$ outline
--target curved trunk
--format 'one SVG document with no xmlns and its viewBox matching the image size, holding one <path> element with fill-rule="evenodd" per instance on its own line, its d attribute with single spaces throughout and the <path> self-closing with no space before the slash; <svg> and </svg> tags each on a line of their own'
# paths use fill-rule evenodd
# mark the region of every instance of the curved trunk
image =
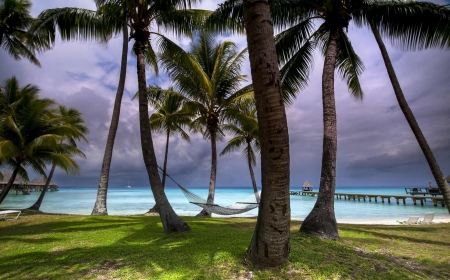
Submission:
<svg viewBox="0 0 450 280">
<path fill-rule="evenodd" d="M 141 140 L 141 145 L 145 166 L 147 171 L 152 192 L 159 209 L 160 217 L 165 233 L 190 231 L 190 227 L 174 212 L 166 196 L 159 177 L 156 158 L 152 138 L 149 121 L 148 102 L 146 85 L 145 66 L 144 53 L 146 36 L 142 34 L 138 34 L 134 48 L 137 58 L 137 70 L 139 94 L 139 117 Z M 138 30 L 137 33 L 146 33 L 142 30 Z"/>
<path fill-rule="evenodd" d="M 405 98 L 387 51 L 385 46 L 377 29 L 372 23 L 371 28 L 379 47 L 390 79 L 398 102 L 401 109 L 427 161 L 434 178 L 443 196 L 449 213 L 450 213 L 450 189 L 446 180 L 425 138 Z"/>
<path fill-rule="evenodd" d="M 329 44 L 326 51 L 323 71 L 322 82 L 323 115 L 324 129 L 322 164 L 319 193 L 317 200 L 313 208 L 300 227 L 300 231 L 308 234 L 312 234 L 320 238 L 337 240 L 339 237 L 337 224 L 334 209 L 334 198 L 336 179 L 337 134 L 336 113 L 336 109 L 334 95 L 334 74 L 335 70 L 339 35 L 338 30 L 332 30 L 330 35 Z"/>
<path fill-rule="evenodd" d="M 257 221 L 254 233 L 246 254 L 245 258 L 258 268 L 268 268 L 279 267 L 287 261 L 290 248 L 290 206 L 289 183 L 289 139 L 287 122 L 284 104 L 282 98 L 279 70 L 274 40 L 274 35 L 270 12 L 269 0 L 244 0 L 244 15 L 250 64 L 255 96 L 261 147 L 261 177 L 262 190 Z"/>
<path fill-rule="evenodd" d="M 35 203 L 35 204 L 28 208 L 28 209 L 33 210 L 39 210 L 45 195 L 48 190 L 49 186 L 50 183 L 53 176 L 54 172 L 56 168 L 56 164 L 54 162 L 46 182 L 42 191 L 38 199 Z"/>
<path fill-rule="evenodd" d="M 252 182 L 252 184 L 255 196 L 257 203 L 260 203 L 260 198 L 258 192 L 257 186 L 254 174 L 252 166 L 251 161 L 250 153 L 248 153 L 248 162 L 249 170 Z M 251 147 L 250 143 L 247 143 L 247 149 L 250 150 L 251 148 Z"/>
<path fill-rule="evenodd" d="M 16 166 L 12 173 L 10 178 L 7 184 L 2 190 L 0 194 L 0 204 L 1 204 L 9 192 L 17 175 L 21 163 L 19 161 Z"/>
<path fill-rule="evenodd" d="M 107 204 L 106 206 L 109 175 L 109 174 L 113 151 L 114 143 L 119 121 L 120 112 L 122 97 L 123 95 L 126 77 L 127 56 L 128 50 L 128 28 L 125 23 L 123 26 L 123 44 L 122 53 L 120 74 L 117 92 L 116 95 L 113 110 L 110 127 L 104 154 L 97 195 L 96 201 L 91 215 L 107 215 Z"/>
<path fill-rule="evenodd" d="M 216 185 L 217 163 L 217 152 L 216 141 L 217 143 L 216 136 L 216 131 L 213 127 L 210 132 L 211 136 L 211 160 L 211 167 L 210 180 L 208 194 L 207 200 L 206 204 L 213 204 L 214 202 L 215 190 Z M 197 213 L 197 217 L 204 216 L 211 216 L 211 213 L 204 209 L 198 214 Z"/>
</svg>

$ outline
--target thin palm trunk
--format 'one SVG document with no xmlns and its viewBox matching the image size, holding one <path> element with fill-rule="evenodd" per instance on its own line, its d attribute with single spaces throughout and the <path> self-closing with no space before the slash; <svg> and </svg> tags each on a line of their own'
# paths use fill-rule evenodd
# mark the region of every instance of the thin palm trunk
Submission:
<svg viewBox="0 0 450 280">
<path fill-rule="evenodd" d="M 162 180 L 162 185 L 164 189 L 165 187 L 166 176 L 167 168 L 167 161 L 168 157 L 169 145 L 170 129 L 168 127 L 167 132 L 166 145 L 165 149 L 165 153 L 163 169 Z"/>
<path fill-rule="evenodd" d="M 128 28 L 126 24 L 123 25 L 123 44 L 122 53 L 120 74 L 118 86 L 112 115 L 111 122 L 104 154 L 98 189 L 96 201 L 91 215 L 107 215 L 107 194 L 110 168 L 112 157 L 115 138 L 118 126 L 120 113 L 121 103 L 123 95 L 126 77 L 126 72 L 128 48 Z"/>
<path fill-rule="evenodd" d="M 167 162 L 169 145 L 170 129 L 167 130 L 166 144 L 165 153 L 163 170 L 162 179 L 162 187 L 165 188 L 166 173 L 167 167 Z M 159 210 L 157 204 L 156 204 L 146 213 L 155 213 L 159 212 Z"/>
<path fill-rule="evenodd" d="M 268 0 L 244 0 L 244 17 L 247 36 L 250 63 L 254 89 L 261 146 L 262 192 L 257 221 L 254 233 L 246 254 L 245 258 L 258 268 L 266 268 L 279 267 L 287 261 L 290 249 L 290 211 L 289 178 L 289 139 L 287 122 L 284 104 L 282 98 L 279 70 L 274 40 L 274 35 Z"/>
<path fill-rule="evenodd" d="M 250 153 L 247 153 L 248 157 L 248 162 L 249 170 L 252 182 L 252 184 L 255 196 L 257 203 L 260 203 L 260 199 L 257 187 L 256 181 L 253 170 L 252 166 Z M 247 148 L 249 152 L 251 148 L 251 144 L 249 143 L 247 143 Z"/>
<path fill-rule="evenodd" d="M 216 185 L 217 163 L 217 148 L 216 131 L 213 127 L 210 132 L 211 152 L 211 167 L 210 180 L 207 200 L 207 204 L 213 204 L 214 202 L 215 190 Z M 197 213 L 197 217 L 204 216 L 211 216 L 210 212 L 204 209 L 198 214 Z"/>
<path fill-rule="evenodd" d="M 378 30 L 372 23 L 371 28 L 379 47 L 390 79 L 398 102 L 401 109 L 426 159 L 435 180 L 443 196 L 449 213 L 450 213 L 450 189 L 446 180 L 425 138 L 406 100 L 398 80 L 389 56 Z"/>
<path fill-rule="evenodd" d="M 136 30 L 136 40 L 134 48 L 137 58 L 137 69 L 139 96 L 139 117 L 141 140 L 141 145 L 145 166 L 148 174 L 152 192 L 159 209 L 160 217 L 165 233 L 190 231 L 190 227 L 175 213 L 166 196 L 159 177 L 156 158 L 152 138 L 149 121 L 148 102 L 146 84 L 144 50 L 145 52 L 145 41 L 149 38 L 145 35 L 146 31 L 142 30 Z"/>
<path fill-rule="evenodd" d="M 34 210 L 39 210 L 42 203 L 45 195 L 48 190 L 49 186 L 50 183 L 53 176 L 54 172 L 56 168 L 56 164 L 54 162 L 52 166 L 52 167 L 47 179 L 46 184 L 45 184 L 41 193 L 37 201 L 30 207 L 27 209 Z"/>
<path fill-rule="evenodd" d="M 323 149 L 320 185 L 318 197 L 312 210 L 302 223 L 300 231 L 308 234 L 312 234 L 324 239 L 330 239 L 337 240 L 339 237 L 337 224 L 334 209 L 334 198 L 336 179 L 337 134 L 336 111 L 334 92 L 334 77 L 336 64 L 337 50 L 339 35 L 338 30 L 332 30 L 330 36 L 329 44 L 326 51 L 322 79 L 324 136 L 323 139 Z"/>
<path fill-rule="evenodd" d="M 15 168 L 12 173 L 10 178 L 7 184 L 2 190 L 0 194 L 0 204 L 1 204 L 9 192 L 17 175 L 21 162 L 17 163 Z"/>
</svg>

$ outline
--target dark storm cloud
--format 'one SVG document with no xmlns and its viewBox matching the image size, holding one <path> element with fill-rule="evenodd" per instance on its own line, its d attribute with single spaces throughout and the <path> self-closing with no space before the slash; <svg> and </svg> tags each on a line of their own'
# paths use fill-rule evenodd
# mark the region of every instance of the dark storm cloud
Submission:
<svg viewBox="0 0 450 280">
<path fill-rule="evenodd" d="M 349 26 L 349 36 L 355 50 L 364 62 L 365 70 L 360 79 L 365 95 L 361 102 L 351 98 L 345 83 L 336 74 L 335 82 L 338 134 L 337 185 L 416 185 L 426 185 L 432 176 L 424 157 L 397 103 L 378 48 L 368 29 Z M 22 86 L 29 83 L 38 85 L 42 89 L 41 96 L 55 99 L 59 103 L 76 108 L 82 112 L 90 129 L 89 144 L 79 143 L 88 158 L 78 160 L 81 167 L 81 176 L 74 177 L 57 170 L 55 181 L 61 185 L 97 185 L 117 86 L 122 42 L 120 36 L 109 42 L 107 46 L 98 46 L 93 43 L 57 43 L 53 49 L 38 57 L 44 67 L 38 68 L 25 61 L 15 61 L 0 49 L 0 82 L 16 74 Z M 391 47 L 390 41 L 385 41 L 387 48 L 406 98 L 446 177 L 450 172 L 450 65 L 450 52 L 439 50 L 407 52 Z M 321 79 L 323 62 L 321 53 L 316 53 L 314 66 L 308 86 L 298 96 L 294 104 L 287 109 L 290 141 L 291 169 L 291 186 L 299 186 L 307 179 L 317 186 L 320 180 L 323 129 L 322 115 Z M 136 63 L 135 58 L 129 57 L 127 64 L 127 78 L 119 126 L 116 138 L 110 176 L 110 186 L 126 186 L 129 179 L 132 186 L 148 186 L 148 178 L 144 167 L 140 145 L 137 101 L 130 100 L 137 90 Z M 193 186 L 207 186 L 209 182 L 211 154 L 210 142 L 198 134 L 192 134 L 189 142 L 171 136 L 168 169 L 168 173 L 182 185 Z M 239 151 L 228 155 L 218 157 L 217 185 L 250 186 L 250 179 L 247 164 Z M 163 164 L 165 135 L 153 133 L 153 140 L 159 166 Z M 66 1 L 34 1 L 33 14 L 36 15 L 45 8 L 66 6 Z M 149 71 L 146 82 L 164 87 L 171 86 L 170 80 L 163 74 L 157 78 Z M 245 36 L 221 35 L 222 40 L 233 40 L 241 51 L 246 45 Z M 71 1 L 70 5 L 95 9 L 93 1 Z M 204 1 L 205 8 L 213 9 L 219 1 Z M 218 144 L 218 153 L 224 148 L 228 138 Z M 254 168 L 260 185 L 260 165 Z M 248 61 L 242 69 L 250 78 Z M 182 38 L 179 45 L 188 46 L 190 41 Z"/>
</svg>

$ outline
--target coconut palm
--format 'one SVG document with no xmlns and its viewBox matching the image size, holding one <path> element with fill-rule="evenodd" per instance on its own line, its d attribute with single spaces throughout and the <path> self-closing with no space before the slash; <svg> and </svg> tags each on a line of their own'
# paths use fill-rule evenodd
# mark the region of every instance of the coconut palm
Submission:
<svg viewBox="0 0 450 280">
<path fill-rule="evenodd" d="M 67 156 L 67 154 L 83 154 L 77 148 L 61 146 L 61 141 L 65 135 L 69 135 L 68 128 L 52 121 L 55 115 L 54 102 L 48 99 L 37 99 L 34 93 L 30 94 L 19 87 L 14 87 L 19 93 L 9 93 L 8 96 L 18 96 L 20 101 L 13 106 L 14 109 L 10 111 L 2 111 L 0 117 L 0 165 L 14 169 L 11 177 L 6 186 L 0 194 L 0 203 L 4 200 L 10 189 L 17 174 L 28 181 L 28 177 L 26 169 L 30 168 L 45 177 L 45 168 L 47 163 L 54 163 L 68 173 L 75 174 L 78 170 L 78 166 L 72 158 Z M 4 84 L 11 84 L 9 80 Z M 2 92 L 9 91 L 3 88 Z M 32 88 L 30 85 L 24 88 Z"/>
<path fill-rule="evenodd" d="M 39 32 L 32 35 L 27 32 L 28 28 L 37 21 L 30 15 L 31 1 L 27 0 L 0 0 L 0 47 L 3 47 L 14 59 L 18 60 L 24 57 L 34 64 L 40 67 L 40 64 L 35 55 L 35 51 L 42 51 L 49 48 L 52 37 L 45 32 Z M 48 31 L 47 27 L 41 30 Z"/>
<path fill-rule="evenodd" d="M 211 146 L 211 169 L 207 203 L 213 205 L 215 191 L 217 168 L 217 142 L 223 138 L 223 132 L 220 126 L 237 111 L 236 102 L 251 91 L 251 87 L 240 88 L 241 82 L 245 81 L 245 75 L 239 74 L 246 51 L 237 52 L 235 43 L 227 41 L 217 44 L 212 34 L 201 33 L 198 38 L 191 46 L 190 52 L 168 50 L 160 55 L 160 60 L 169 75 L 176 84 L 178 91 L 186 97 L 186 106 L 196 115 L 191 123 L 193 131 L 202 133 L 205 139 L 209 139 Z M 197 216 L 211 216 L 207 210 L 202 210 Z"/>
<path fill-rule="evenodd" d="M 440 190 L 443 195 L 448 212 L 450 213 L 450 189 L 444 176 L 432 151 L 415 118 L 413 113 L 408 104 L 402 90 L 391 61 L 379 31 L 375 24 L 370 23 L 370 26 L 380 50 L 384 62 L 398 102 L 401 109 L 426 159 L 436 182 Z M 447 24 L 447 30 L 450 30 L 450 24 L 440 21 L 435 27 L 438 29 Z M 445 39 L 443 40 L 436 40 L 438 41 L 430 46 L 437 45 L 441 47 L 445 47 Z M 450 40 L 447 40 L 447 45 L 448 43 Z"/>
<path fill-rule="evenodd" d="M 190 141 L 190 137 L 185 130 L 185 128 L 190 126 L 192 113 L 183 107 L 185 99 L 184 96 L 179 93 L 174 91 L 172 87 L 167 90 L 162 90 L 161 88 L 148 86 L 149 101 L 156 111 L 152 114 L 149 119 L 151 130 L 157 133 L 166 133 L 166 141 L 162 179 L 162 186 L 165 187 L 165 183 L 167 167 L 167 162 L 169 146 L 169 137 L 172 135 L 178 135 L 185 140 Z"/>
<path fill-rule="evenodd" d="M 180 0 L 167 1 L 145 0 L 141 1 L 125 0 L 96 0 L 97 5 L 102 6 L 107 6 L 111 10 L 115 9 L 128 11 L 127 24 L 131 30 L 131 34 L 130 38 L 135 40 L 133 51 L 137 58 L 138 87 L 139 95 L 139 119 L 141 135 L 141 144 L 144 161 L 155 200 L 161 212 L 159 212 L 165 232 L 184 231 L 190 230 L 189 226 L 174 212 L 163 190 L 160 178 L 158 174 L 157 164 L 151 134 L 149 121 L 147 91 L 145 70 L 146 58 L 152 58 L 151 62 L 156 64 L 156 57 L 150 41 L 151 37 L 156 37 L 159 45 L 162 49 L 171 48 L 175 48 L 179 49 L 179 46 L 159 32 L 159 28 L 172 31 L 177 35 L 192 35 L 192 30 L 200 26 L 199 24 L 210 12 L 190 9 L 191 5 L 198 1 Z"/>
<path fill-rule="evenodd" d="M 184 96 L 177 92 L 171 87 L 169 89 L 165 90 L 155 86 L 148 86 L 148 95 L 149 101 L 156 111 L 150 116 L 149 122 L 151 130 L 157 133 L 166 133 L 166 142 L 162 175 L 162 187 L 165 187 L 168 157 L 169 147 L 169 137 L 172 135 L 178 135 L 185 140 L 190 141 L 190 137 L 185 130 L 185 128 L 190 126 L 192 113 L 190 111 L 183 107 L 185 99 Z M 157 212 L 157 205 L 148 211 L 151 212 Z"/>
<path fill-rule="evenodd" d="M 280 1 L 268 1 L 230 0 L 222 3 L 208 22 L 213 30 L 227 30 L 231 28 L 240 32 L 244 26 L 247 36 L 248 50 L 255 97 L 261 147 L 261 156 L 262 190 L 258 218 L 253 237 L 246 254 L 246 258 L 257 267 L 262 268 L 278 267 L 287 261 L 290 247 L 289 239 L 290 235 L 289 156 L 289 140 L 284 102 L 289 100 L 289 91 L 294 89 L 295 84 L 286 84 L 280 79 L 280 75 L 275 46 L 273 39 L 274 32 L 273 27 L 277 22 L 271 20 L 271 15 L 275 10 L 272 5 Z"/>
<path fill-rule="evenodd" d="M 256 158 L 255 151 L 260 152 L 260 147 L 258 131 L 258 122 L 256 116 L 256 108 L 248 106 L 241 109 L 241 114 L 238 118 L 237 125 L 233 124 L 228 124 L 224 125 L 224 130 L 233 133 L 233 138 L 228 141 L 226 146 L 220 154 L 223 155 L 231 153 L 239 149 L 243 146 L 242 154 L 247 160 L 253 188 L 257 203 L 261 202 L 252 166 L 256 166 Z"/>
<path fill-rule="evenodd" d="M 100 176 L 96 201 L 92 211 L 92 215 L 107 215 L 107 194 L 109 179 L 109 175 L 113 152 L 115 138 L 119 122 L 120 112 L 126 77 L 126 68 L 128 53 L 128 27 L 125 20 L 127 15 L 123 10 L 117 9 L 110 9 L 98 6 L 98 11 L 92 11 L 87 9 L 66 7 L 44 10 L 38 17 L 39 21 L 31 28 L 30 32 L 36 32 L 47 26 L 51 26 L 54 31 L 58 30 L 62 40 L 66 41 L 79 40 L 83 41 L 88 40 L 94 40 L 103 43 L 107 42 L 111 37 L 121 32 L 123 41 L 120 68 L 119 80 L 112 112 L 111 121 L 105 148 Z M 114 16 L 105 16 L 109 14 Z"/>
<path fill-rule="evenodd" d="M 85 157 L 85 155 L 77 149 L 76 141 L 83 140 L 88 142 L 84 134 L 88 133 L 88 128 L 84 124 L 84 120 L 80 112 L 73 108 L 68 108 L 60 105 L 57 110 L 56 115 L 52 117 L 53 118 L 48 121 L 55 124 L 57 123 L 69 129 L 66 130 L 67 135 L 64 135 L 64 139 L 60 140 L 60 148 L 59 153 L 62 154 L 64 153 L 66 157 L 72 157 L 76 155 L 80 156 Z M 57 162 L 53 162 L 53 163 L 45 184 L 39 197 L 37 201 L 30 207 L 27 209 L 34 210 L 39 210 L 52 178 L 56 167 Z"/>
</svg>

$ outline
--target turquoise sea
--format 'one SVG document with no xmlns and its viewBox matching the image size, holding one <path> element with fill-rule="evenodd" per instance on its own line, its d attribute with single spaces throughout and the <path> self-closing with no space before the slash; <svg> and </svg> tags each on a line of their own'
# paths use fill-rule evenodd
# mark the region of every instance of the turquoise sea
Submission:
<svg viewBox="0 0 450 280">
<path fill-rule="evenodd" d="M 422 216 L 427 212 L 435 212 L 435 220 L 450 219 L 449 215 L 445 207 L 434 207 L 430 200 L 423 206 L 418 205 L 414 206 L 412 200 L 406 199 L 406 206 L 401 202 L 397 206 L 395 199 L 391 199 L 391 203 L 374 202 L 353 200 L 335 199 L 335 212 L 337 221 L 341 223 L 374 223 L 397 224 L 396 220 L 404 221 L 410 216 Z M 42 212 L 73 214 L 90 214 L 94 205 L 97 192 L 97 188 L 77 187 L 60 187 L 58 192 L 51 192 L 47 193 L 41 207 Z M 125 215 L 142 214 L 148 211 L 154 204 L 153 196 L 149 187 L 138 187 L 124 188 L 109 188 L 107 200 L 107 206 L 109 215 Z M 227 206 L 239 201 L 254 201 L 252 187 L 216 187 L 215 203 L 223 206 Z M 202 209 L 188 202 L 179 188 L 166 188 L 166 193 L 175 212 L 181 216 L 194 216 Z M 313 207 L 316 200 L 316 196 L 291 196 L 291 215 L 293 220 L 303 220 Z M 404 187 L 337 187 L 336 192 L 362 194 L 406 195 Z M 39 196 L 40 192 L 33 192 L 29 195 L 16 194 L 11 192 L 0 206 L 1 209 L 23 209 L 32 205 Z M 208 191 L 206 187 L 190 187 L 189 190 L 206 199 Z M 257 208 L 248 212 L 234 216 L 245 217 L 257 216 Z M 291 191 L 298 191 L 302 189 L 293 187 Z"/>
</svg>

